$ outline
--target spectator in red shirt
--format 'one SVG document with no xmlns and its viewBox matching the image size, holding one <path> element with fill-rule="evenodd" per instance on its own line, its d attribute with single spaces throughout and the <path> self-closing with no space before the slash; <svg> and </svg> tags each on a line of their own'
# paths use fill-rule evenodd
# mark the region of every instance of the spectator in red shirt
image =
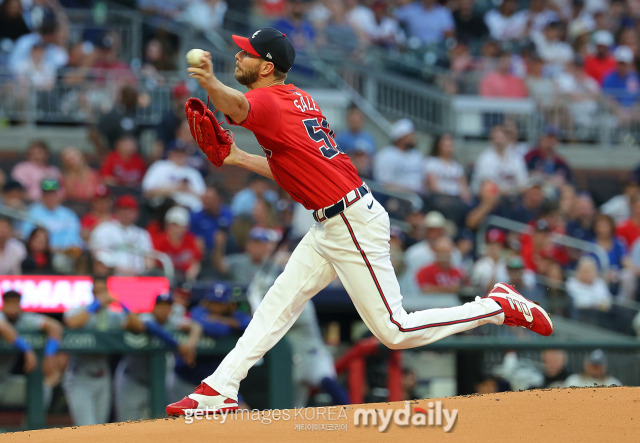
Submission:
<svg viewBox="0 0 640 443">
<path fill-rule="evenodd" d="M 563 267 L 568 265 L 570 258 L 566 250 L 552 241 L 552 228 L 547 219 L 542 218 L 533 223 L 533 234 L 524 234 L 521 239 L 521 253 L 525 268 L 541 275 L 546 275 L 550 271 L 550 267 L 553 262 L 559 264 Z"/>
<path fill-rule="evenodd" d="M 601 86 L 606 75 L 615 69 L 617 62 L 610 52 L 610 48 L 614 42 L 613 36 L 607 30 L 601 30 L 594 33 L 593 40 L 596 46 L 596 50 L 595 54 L 587 55 L 584 60 L 584 69 L 587 74 L 594 79 L 595 79 Z"/>
<path fill-rule="evenodd" d="M 422 292 L 427 294 L 432 293 L 442 294 L 444 293 L 457 294 L 460 288 L 464 278 L 464 271 L 451 265 L 451 257 L 454 246 L 450 238 L 446 237 L 441 237 L 435 243 L 433 247 L 435 255 L 435 262 L 419 270 L 416 275 L 416 280 L 418 285 Z"/>
<path fill-rule="evenodd" d="M 96 71 L 96 80 L 101 81 L 109 79 L 115 80 L 122 84 L 130 84 L 135 82 L 136 78 L 128 63 L 123 60 L 120 55 L 121 40 L 118 31 L 109 31 L 96 43 L 96 61 L 93 67 Z"/>
<path fill-rule="evenodd" d="M 524 98 L 528 96 L 527 88 L 523 80 L 510 72 L 511 56 L 510 52 L 505 52 L 500 53 L 496 68 L 495 70 L 486 74 L 482 79 L 479 86 L 479 95 L 486 97 L 515 98 Z"/>
<path fill-rule="evenodd" d="M 165 216 L 165 231 L 154 238 L 154 248 L 158 251 L 166 253 L 171 259 L 175 268 L 177 275 L 188 281 L 194 281 L 197 277 L 201 268 L 202 252 L 197 245 L 196 238 L 192 233 L 188 232 L 190 216 L 188 210 L 180 206 L 176 206 L 168 210 Z"/>
<path fill-rule="evenodd" d="M 137 142 L 135 138 L 131 136 L 124 136 L 117 140 L 115 144 L 115 149 L 108 154 L 100 170 L 104 183 L 111 186 L 139 187 L 146 171 L 146 165 L 144 159 L 137 151 Z"/>
<path fill-rule="evenodd" d="M 624 239 L 628 250 L 630 250 L 635 242 L 640 236 L 640 195 L 634 194 L 630 200 L 630 207 L 631 213 L 630 218 L 618 225 L 616 229 L 616 235 Z"/>
<path fill-rule="evenodd" d="M 100 184 L 96 189 L 95 196 L 91 203 L 91 210 L 81 218 L 81 233 L 82 239 L 86 242 L 88 242 L 92 231 L 96 226 L 105 221 L 110 221 L 113 217 L 111 191 L 104 185 Z"/>
</svg>

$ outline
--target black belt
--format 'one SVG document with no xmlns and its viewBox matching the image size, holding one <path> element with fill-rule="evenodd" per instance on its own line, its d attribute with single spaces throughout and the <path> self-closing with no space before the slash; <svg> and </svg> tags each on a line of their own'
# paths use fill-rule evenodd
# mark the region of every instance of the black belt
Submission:
<svg viewBox="0 0 640 443">
<path fill-rule="evenodd" d="M 348 207 L 370 192 L 370 191 L 367 185 L 363 183 L 363 185 L 351 191 L 335 204 L 315 211 L 313 211 L 313 217 L 315 221 L 320 222 L 333 217 L 341 213 Z"/>
</svg>

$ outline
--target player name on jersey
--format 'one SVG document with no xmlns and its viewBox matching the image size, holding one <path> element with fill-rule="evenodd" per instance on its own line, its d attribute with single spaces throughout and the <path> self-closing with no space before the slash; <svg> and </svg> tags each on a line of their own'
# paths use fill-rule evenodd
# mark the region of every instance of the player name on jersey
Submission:
<svg viewBox="0 0 640 443">
<path fill-rule="evenodd" d="M 297 92 L 292 93 L 301 97 L 293 101 L 294 105 L 302 112 L 306 112 L 311 111 L 320 112 L 320 111 L 314 99 L 309 96 L 305 96 Z"/>
</svg>

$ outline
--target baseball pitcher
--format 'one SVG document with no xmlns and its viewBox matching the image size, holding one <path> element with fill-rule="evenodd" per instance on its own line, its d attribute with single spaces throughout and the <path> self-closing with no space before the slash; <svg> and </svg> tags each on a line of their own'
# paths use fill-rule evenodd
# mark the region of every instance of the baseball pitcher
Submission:
<svg viewBox="0 0 640 443">
<path fill-rule="evenodd" d="M 407 313 L 402 306 L 402 296 L 390 258 L 390 224 L 388 215 L 358 175 L 354 166 L 334 140 L 334 134 L 316 102 L 309 94 L 292 84 L 285 84 L 286 74 L 294 64 L 295 50 L 286 35 L 272 28 L 261 28 L 248 37 L 232 36 L 240 49 L 236 56 L 235 79 L 250 91 L 243 93 L 224 85 L 215 77 L 210 54 L 205 52 L 200 65 L 187 69 L 207 92 L 214 106 L 225 114 L 229 124 L 242 126 L 252 131 L 266 156 L 252 155 L 238 148 L 229 133 L 221 128 L 211 112 L 198 99 L 190 99 L 185 106 L 192 134 L 207 157 L 216 165 L 235 165 L 273 179 L 297 201 L 313 212 L 315 223 L 293 252 L 284 270 L 266 294 L 243 335 L 213 374 L 203 380 L 193 393 L 166 408 L 168 415 L 182 415 L 187 410 L 236 411 L 239 385 L 253 364 L 279 341 L 299 317 L 308 301 L 338 275 L 366 325 L 381 342 L 394 350 L 423 346 L 453 334 L 489 323 L 525 327 L 545 336 L 553 332 L 552 322 L 544 310 L 523 297 L 511 286 L 499 282 L 487 296 L 461 306 Z"/>
</svg>

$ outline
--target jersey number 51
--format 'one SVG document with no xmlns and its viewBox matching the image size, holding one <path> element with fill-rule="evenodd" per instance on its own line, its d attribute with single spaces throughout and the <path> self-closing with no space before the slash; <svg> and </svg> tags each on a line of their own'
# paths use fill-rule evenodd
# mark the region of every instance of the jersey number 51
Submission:
<svg viewBox="0 0 640 443">
<path fill-rule="evenodd" d="M 320 119 L 318 118 L 310 118 L 302 121 L 310 138 L 316 142 L 322 142 L 323 145 L 319 148 L 323 156 L 330 159 L 339 154 L 344 153 L 335 141 L 334 138 L 334 131 L 329 128 L 329 125 L 325 118 Z"/>
</svg>

